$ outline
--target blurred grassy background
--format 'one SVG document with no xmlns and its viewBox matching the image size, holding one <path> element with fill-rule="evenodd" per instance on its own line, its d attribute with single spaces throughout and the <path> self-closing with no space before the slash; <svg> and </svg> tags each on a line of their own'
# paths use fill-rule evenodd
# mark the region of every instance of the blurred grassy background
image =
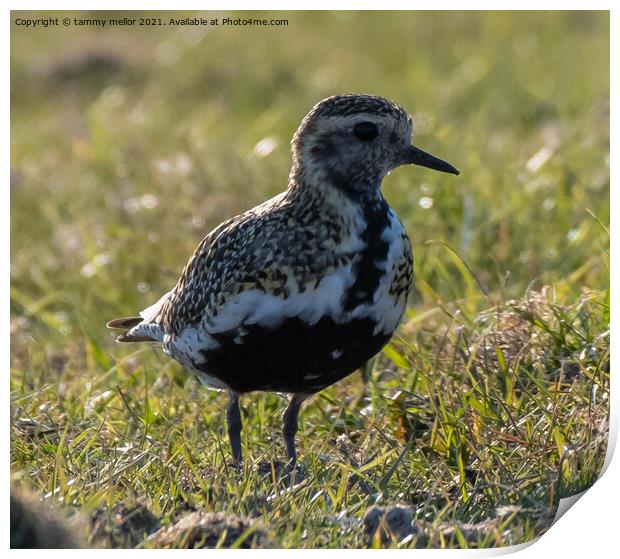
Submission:
<svg viewBox="0 0 620 559">
<path fill-rule="evenodd" d="M 456 315 L 476 334 L 476 312 L 544 285 L 552 285 L 553 303 L 562 306 L 555 343 L 562 346 L 578 313 L 592 313 L 587 333 L 574 338 L 568 356 L 598 345 L 608 322 L 609 264 L 609 19 L 606 13 L 279 12 L 271 15 L 289 20 L 288 27 L 238 28 L 172 27 L 11 29 L 11 76 L 12 417 L 51 425 L 62 437 L 42 446 L 16 429 L 12 439 L 14 476 L 42 491 L 60 492 L 69 503 L 94 507 L 132 492 L 146 495 L 165 523 L 171 519 L 180 499 L 178 487 L 163 501 L 151 479 L 163 479 L 159 469 L 147 481 L 99 487 L 88 468 L 68 467 L 72 456 L 83 462 L 96 447 L 101 465 L 117 455 L 118 441 L 152 433 L 163 447 L 173 444 L 169 426 L 177 420 L 176 436 L 188 429 L 198 463 L 214 452 L 214 430 L 223 437 L 221 397 L 200 391 L 160 354 L 142 349 L 138 359 L 126 361 L 131 348 L 115 346 L 104 322 L 148 306 L 172 286 L 199 239 L 221 221 L 285 189 L 290 159 L 288 143 L 301 118 L 319 100 L 334 93 L 367 92 L 394 99 L 414 114 L 415 143 L 459 167 L 458 179 L 417 168 L 399 169 L 384 181 L 384 193 L 404 222 L 413 242 L 417 279 L 403 335 L 375 365 L 375 371 L 396 366 L 396 376 L 372 386 L 375 410 L 393 409 L 381 399 L 382 388 L 408 386 L 432 397 L 439 387 L 432 384 L 435 346 L 426 339 L 441 339 Z M 352 379 L 326 392 L 322 405 L 309 406 L 305 432 L 345 434 L 355 440 L 354 418 L 364 404 L 363 385 Z M 264 396 L 250 415 L 252 445 L 271 433 L 280 404 L 275 396 Z M 149 401 L 149 386 L 172 379 L 170 392 Z M 360 396 L 342 407 L 329 395 L 347 388 Z M 223 508 L 247 511 L 232 488 Z M 329 545 L 359 545 L 351 536 L 330 535 Z M 285 545 L 313 545 L 321 540 L 297 538 L 278 540 Z M 590 408 L 592 384 L 574 388 Z M 79 17 L 124 17 L 129 13 L 81 12 Z M 445 475 L 465 475 L 463 466 L 449 460 Z M 176 472 L 170 479 L 178 482 L 180 454 L 169 449 Z M 589 484 L 601 464 L 595 461 L 579 487 Z M 333 433 L 333 411 L 348 419 Z M 148 17 L 184 17 L 193 13 L 152 13 Z M 546 464 L 552 471 L 562 459 L 560 450 Z M 264 453 L 280 453 L 276 435 Z M 567 399 L 565 413 L 575 412 L 577 397 Z M 555 415 L 548 436 L 559 442 Z M 597 371 L 605 373 L 600 354 L 592 359 Z M 75 441 L 70 434 L 78 424 L 83 436 Z M 428 374 L 428 385 L 409 381 Z M 416 365 L 414 354 L 430 356 Z"/>
</svg>

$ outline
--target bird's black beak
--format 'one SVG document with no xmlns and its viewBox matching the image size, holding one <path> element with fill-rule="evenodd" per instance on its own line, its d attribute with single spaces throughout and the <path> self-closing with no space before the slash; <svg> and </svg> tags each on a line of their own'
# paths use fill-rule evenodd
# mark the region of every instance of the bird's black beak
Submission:
<svg viewBox="0 0 620 559">
<path fill-rule="evenodd" d="M 413 164 L 444 172 L 459 175 L 459 171 L 453 166 L 445 161 L 434 156 L 412 145 L 406 148 L 403 155 L 403 164 Z"/>
</svg>

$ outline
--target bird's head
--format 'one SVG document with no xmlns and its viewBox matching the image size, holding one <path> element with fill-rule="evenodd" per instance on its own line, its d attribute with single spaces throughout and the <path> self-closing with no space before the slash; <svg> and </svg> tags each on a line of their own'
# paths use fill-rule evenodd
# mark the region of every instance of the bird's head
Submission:
<svg viewBox="0 0 620 559">
<path fill-rule="evenodd" d="M 412 119 L 402 107 L 384 98 L 370 95 L 350 94 L 330 97 L 318 103 L 303 120 L 292 140 L 294 171 L 303 169 L 306 180 L 311 183 L 327 183 L 346 192 L 349 196 L 358 196 L 366 192 L 378 189 L 382 179 L 392 170 L 404 164 L 414 164 L 449 173 L 458 174 L 458 170 L 448 163 L 412 145 Z"/>
</svg>

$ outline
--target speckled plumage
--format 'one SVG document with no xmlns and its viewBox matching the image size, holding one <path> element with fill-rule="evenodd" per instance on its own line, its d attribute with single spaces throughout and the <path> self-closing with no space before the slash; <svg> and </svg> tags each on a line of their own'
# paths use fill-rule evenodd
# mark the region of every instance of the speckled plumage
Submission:
<svg viewBox="0 0 620 559">
<path fill-rule="evenodd" d="M 286 413 L 294 420 L 304 395 L 311 394 L 350 374 L 385 345 L 401 320 L 412 279 L 411 247 L 404 228 L 379 191 L 382 178 L 392 169 L 408 162 L 454 173 L 456 169 L 410 145 L 411 120 L 403 108 L 383 98 L 363 95 L 345 95 L 329 98 L 317 104 L 303 120 L 292 141 L 293 161 L 287 190 L 268 201 L 221 224 L 204 238 L 190 259 L 175 287 L 137 318 L 113 320 L 108 326 L 128 329 L 118 341 L 160 340 L 165 352 L 195 374 L 205 385 L 231 391 L 234 405 L 229 411 L 229 433 L 241 426 L 236 402 L 238 394 L 255 390 L 268 390 L 298 394 Z M 289 424 L 287 448 L 294 459 L 294 445 Z M 234 457 L 240 459 L 240 447 L 231 433 Z"/>
</svg>

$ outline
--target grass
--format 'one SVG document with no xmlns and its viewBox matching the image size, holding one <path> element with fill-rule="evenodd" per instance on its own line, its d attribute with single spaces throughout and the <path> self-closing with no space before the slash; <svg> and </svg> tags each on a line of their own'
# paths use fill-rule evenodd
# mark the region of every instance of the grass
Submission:
<svg viewBox="0 0 620 559">
<path fill-rule="evenodd" d="M 598 477 L 606 452 L 609 383 L 609 27 L 606 13 L 316 13 L 288 13 L 288 27 L 254 28 L 12 29 L 11 337 L 11 464 L 12 482 L 87 518 L 83 532 L 90 545 L 149 547 L 148 533 L 173 524 L 191 511 L 234 513 L 247 521 L 247 529 L 223 530 L 211 545 L 268 545 L 282 547 L 487 547 L 521 543 L 545 532 L 559 498 L 587 489 Z M 241 472 L 229 467 L 224 396 L 204 389 L 154 347 L 116 345 L 104 322 L 148 306 L 170 287 L 200 238 L 218 223 L 284 189 L 289 163 L 288 142 L 299 120 L 318 99 L 344 91 L 366 91 L 393 98 L 415 113 L 416 143 L 461 168 L 459 179 L 417 169 L 401 169 L 385 179 L 384 193 L 405 224 L 414 245 L 416 279 L 405 322 L 391 343 L 365 370 L 317 395 L 303 410 L 298 438 L 302 469 L 291 479 L 272 462 L 284 455 L 278 427 L 283 401 L 270 393 L 243 397 L 245 466 Z M 410 507 L 418 532 L 406 533 L 358 523 L 373 506 L 389 507 L 397 503 Z M 201 543 L 184 535 L 174 545 Z"/>
</svg>

